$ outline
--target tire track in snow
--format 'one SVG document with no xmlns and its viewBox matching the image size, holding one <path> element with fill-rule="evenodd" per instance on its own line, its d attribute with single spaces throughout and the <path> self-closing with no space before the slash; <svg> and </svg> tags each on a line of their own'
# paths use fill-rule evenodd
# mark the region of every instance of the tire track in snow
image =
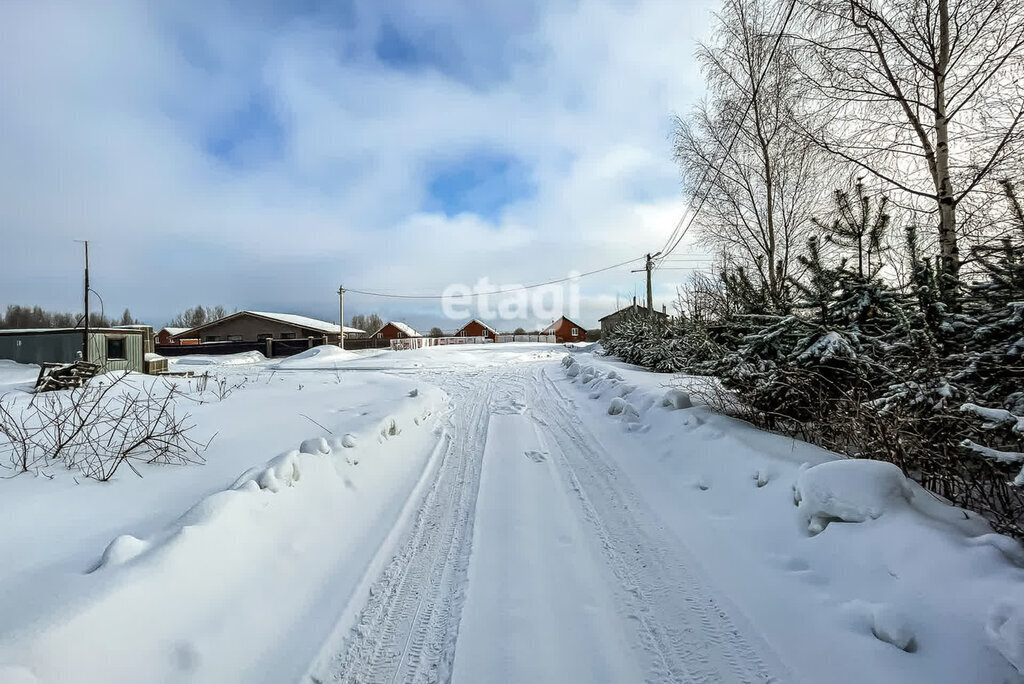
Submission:
<svg viewBox="0 0 1024 684">
<path fill-rule="evenodd" d="M 447 443 L 435 480 L 424 496 L 405 539 L 391 561 L 371 588 L 369 599 L 344 646 L 312 679 L 316 682 L 342 682 L 360 684 L 375 682 L 426 682 L 449 681 L 465 590 L 491 389 L 503 380 L 489 372 L 476 374 L 451 374 L 439 379 L 454 401 L 444 429 Z"/>
<path fill-rule="evenodd" d="M 518 363 L 501 373 L 491 369 L 445 373 L 431 379 L 453 396 L 453 407 L 446 420 L 443 460 L 391 562 L 372 586 L 370 597 L 341 651 L 318 670 L 313 682 L 448 682 L 451 678 L 462 608 L 464 604 L 476 506 L 489 414 L 508 412 L 523 413 L 535 422 L 567 491 L 578 503 L 585 528 L 592 530 L 614 580 L 612 591 L 622 616 L 631 624 L 639 652 L 646 654 L 646 682 L 777 682 L 785 670 L 758 636 L 746 636 L 714 596 L 711 585 L 697 575 L 677 540 L 668 535 L 624 480 L 599 441 L 582 426 L 569 398 L 562 394 L 540 366 Z"/>
<path fill-rule="evenodd" d="M 543 434 L 554 442 L 550 449 L 571 491 L 577 495 L 585 517 L 595 531 L 612 571 L 621 585 L 620 596 L 625 613 L 636 622 L 638 640 L 651 659 L 648 681 L 667 682 L 780 682 L 772 673 L 785 670 L 759 636 L 746 638 L 728 612 L 714 599 L 712 587 L 695 573 L 680 552 L 678 541 L 668 536 L 626 482 L 622 481 L 602 445 L 580 426 L 579 417 L 568 408 L 572 401 L 561 393 L 543 370 L 538 367 L 523 388 L 529 395 L 530 415 L 544 429 Z M 770 668 L 764 655 L 773 661 Z"/>
</svg>

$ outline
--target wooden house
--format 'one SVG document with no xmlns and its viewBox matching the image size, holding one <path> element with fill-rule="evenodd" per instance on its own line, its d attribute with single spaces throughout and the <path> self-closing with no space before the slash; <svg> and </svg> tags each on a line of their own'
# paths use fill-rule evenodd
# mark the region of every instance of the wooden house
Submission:
<svg viewBox="0 0 1024 684">
<path fill-rule="evenodd" d="M 387 340 L 400 339 L 419 338 L 424 336 L 410 326 L 402 322 L 393 321 L 389 321 L 371 335 L 372 339 L 389 339 Z"/>
<path fill-rule="evenodd" d="M 472 319 L 453 334 L 456 337 L 482 337 L 496 343 L 498 335 L 497 331 L 477 319 Z"/>
<path fill-rule="evenodd" d="M 581 342 L 585 341 L 586 335 L 586 330 L 566 317 L 562 316 L 541 332 L 542 335 L 555 335 L 555 343 L 577 342 Z"/>
</svg>

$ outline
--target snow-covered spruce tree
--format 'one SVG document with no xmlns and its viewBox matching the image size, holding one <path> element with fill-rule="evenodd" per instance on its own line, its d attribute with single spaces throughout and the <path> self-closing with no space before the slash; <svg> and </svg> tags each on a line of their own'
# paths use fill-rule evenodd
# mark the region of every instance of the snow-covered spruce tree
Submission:
<svg viewBox="0 0 1024 684">
<path fill-rule="evenodd" d="M 602 342 L 606 353 L 618 357 L 624 361 L 649 368 L 657 372 L 671 373 L 687 370 L 689 365 L 688 324 L 682 317 L 665 321 L 658 319 L 652 321 L 642 309 L 635 315 L 629 317 L 616 326 Z"/>
<path fill-rule="evenodd" d="M 876 420 L 871 432 L 877 436 L 876 452 L 896 463 L 926 487 L 961 506 L 983 513 L 998 531 L 1024 538 L 1024 477 L 1020 476 L 1024 459 L 1024 365 L 1020 356 L 1024 350 L 1024 217 L 1008 183 L 1004 186 L 1016 224 L 1013 232 L 997 244 L 974 248 L 972 255 L 978 274 L 972 283 L 966 279 L 960 312 L 949 312 L 939 298 L 936 276 L 930 260 L 919 257 L 914 229 L 907 230 L 918 316 L 923 325 L 915 333 L 928 339 L 932 345 L 918 350 L 917 362 L 907 366 L 903 381 L 890 385 L 882 397 L 875 400 Z"/>
<path fill-rule="evenodd" d="M 964 298 L 964 318 L 974 323 L 962 352 L 952 358 L 959 363 L 951 381 L 964 390 L 966 401 L 958 407 L 968 421 L 967 429 L 959 444 L 972 459 L 967 462 L 980 482 L 974 484 L 985 488 L 986 512 L 1002 530 L 1024 538 L 1024 357 L 1024 213 L 1011 184 L 1004 181 L 1003 187 L 1011 212 L 1012 229 L 998 245 L 974 248 L 973 255 L 981 266 L 983 275 L 968 285 Z"/>
<path fill-rule="evenodd" d="M 643 365 L 644 356 L 650 346 L 654 344 L 656 337 L 655 325 L 651 321 L 644 311 L 638 310 L 637 314 L 628 316 L 614 328 L 611 332 L 602 342 L 604 349 L 607 354 L 616 356 L 626 362 L 638 365 Z"/>
<path fill-rule="evenodd" d="M 841 452 L 860 453 L 863 449 L 862 430 L 866 405 L 905 373 L 928 340 L 914 333 L 913 312 L 902 296 L 878 276 L 882 266 L 883 236 L 890 222 L 884 200 L 872 203 L 859 184 L 852 193 L 836 192 L 836 219 L 829 225 L 817 224 L 827 232 L 824 240 L 810 238 L 806 254 L 799 257 L 805 272 L 803 277 L 790 279 L 795 294 L 792 314 L 779 317 L 745 338 L 732 367 L 723 367 L 722 380 L 751 408 L 766 417 L 766 424 L 790 430 Z M 824 245 L 832 248 L 826 256 Z"/>
</svg>

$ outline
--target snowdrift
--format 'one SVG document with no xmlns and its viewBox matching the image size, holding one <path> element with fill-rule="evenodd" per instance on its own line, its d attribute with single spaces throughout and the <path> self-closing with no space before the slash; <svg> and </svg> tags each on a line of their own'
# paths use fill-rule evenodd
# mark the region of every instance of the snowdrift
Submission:
<svg viewBox="0 0 1024 684">
<path fill-rule="evenodd" d="M 267 361 L 266 357 L 258 351 L 251 351 L 234 354 L 220 355 L 203 355 L 199 354 L 176 357 L 169 357 L 169 363 L 184 366 L 235 366 L 259 363 Z"/>
<path fill-rule="evenodd" d="M 603 435 L 618 464 L 675 533 L 703 559 L 706 571 L 772 640 L 772 647 L 800 673 L 814 673 L 811 681 L 852 682 L 869 680 L 912 682 L 1024 681 L 1024 550 L 1015 540 L 994 533 L 981 516 L 946 504 L 905 477 L 895 465 L 879 461 L 843 459 L 818 447 L 760 430 L 693 404 L 684 387 L 665 387 L 666 377 L 577 351 L 561 359 L 562 382 L 583 400 L 578 406 L 604 424 Z M 832 647 L 827 655 L 807 647 L 827 633 Z"/>
<path fill-rule="evenodd" d="M 134 502 L 131 485 L 143 487 L 150 517 L 161 518 L 162 506 L 192 492 L 192 497 L 168 522 L 152 529 L 147 519 L 120 525 L 120 533 L 102 539 L 86 536 L 93 544 L 91 558 L 57 557 L 47 565 L 0 569 L 0 682 L 293 681 L 300 679 L 352 596 L 358 592 L 383 539 L 404 514 L 404 504 L 434 460 L 438 435 L 432 430 L 449 400 L 438 388 L 389 377 L 364 374 L 339 384 L 317 373 L 318 380 L 302 379 L 304 390 L 291 375 L 255 382 L 225 401 L 200 407 L 230 432 L 242 431 L 243 437 L 227 435 L 236 444 L 276 443 L 276 429 L 299 426 L 306 436 L 287 449 L 211 491 L 192 478 L 206 473 L 211 483 L 220 471 L 201 468 L 146 472 L 146 478 L 104 484 L 115 504 L 101 509 L 104 523 L 117 517 L 117 501 Z M 59 504 L 39 507 L 34 543 L 0 520 L 0 543 L 13 550 L 35 550 L 35 564 L 44 559 L 66 518 L 88 518 L 70 503 L 99 489 L 71 484 L 70 477 L 40 484 L 56 488 Z M 282 415 L 282 406 L 316 415 L 322 423 L 352 427 L 328 433 L 305 419 Z M 2 483 L 34 492 L 32 478 Z M 18 499 L 27 507 L 39 498 L 38 493 Z M 324 408 L 325 399 L 337 401 L 335 409 Z M 181 479 L 192 488 L 172 489 Z"/>
<path fill-rule="evenodd" d="M 286 358 L 272 366 L 272 368 L 284 370 L 309 370 L 332 369 L 339 363 L 361 358 L 360 356 L 351 351 L 341 349 L 332 345 L 321 345 Z"/>
</svg>

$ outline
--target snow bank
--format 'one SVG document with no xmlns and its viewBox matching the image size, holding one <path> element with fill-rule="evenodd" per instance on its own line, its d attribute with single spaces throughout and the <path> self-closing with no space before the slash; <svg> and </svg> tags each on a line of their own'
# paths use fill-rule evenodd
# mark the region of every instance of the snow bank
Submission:
<svg viewBox="0 0 1024 684">
<path fill-rule="evenodd" d="M 861 600 L 852 600 L 842 606 L 842 610 L 849 616 L 855 629 L 868 632 L 878 640 L 889 644 L 903 651 L 912 652 L 917 648 L 915 633 L 911 627 L 907 618 L 888 604 L 873 603 Z"/>
<path fill-rule="evenodd" d="M 206 467 L 186 469 L 139 465 L 143 478 L 131 474 L 107 483 L 75 482 L 70 473 L 0 478 L 0 549 L 0 683 L 24 675 L 28 681 L 155 682 L 298 681 L 353 595 L 361 591 L 362 574 L 404 512 L 405 502 L 438 452 L 434 418 L 449 399 L 435 386 L 379 373 L 358 373 L 339 381 L 322 373 L 262 375 L 251 363 L 229 371 L 254 378 L 246 392 L 235 393 L 222 402 L 188 405 L 203 437 L 218 433 Z"/>
<path fill-rule="evenodd" d="M 981 515 L 951 506 L 904 477 L 897 467 L 883 462 L 843 459 L 814 445 L 762 431 L 698 405 L 676 411 L 672 405 L 686 401 L 665 388 L 665 377 L 613 360 L 577 352 L 549 371 L 555 392 L 563 393 L 606 452 L 593 456 L 619 467 L 640 498 L 693 553 L 693 561 L 770 642 L 770 646 L 794 672 L 793 680 L 853 684 L 869 681 L 926 684 L 969 681 L 1008 682 L 1024 679 L 1024 548 L 1013 539 L 994 533 Z M 636 429 L 620 419 L 628 404 L 636 409 L 644 429 Z M 981 417 L 1008 424 L 1016 418 L 992 410 Z M 686 377 L 676 376 L 673 382 L 685 389 Z"/>
<path fill-rule="evenodd" d="M 1019 597 L 1015 597 L 997 603 L 990 611 L 986 629 L 993 646 L 1015 667 L 1020 674 L 1024 675 L 1024 600 Z"/>
<path fill-rule="evenodd" d="M 319 437 L 317 438 L 307 439 L 302 442 L 299 448 L 299 452 L 310 454 L 330 454 L 332 450 L 326 439 Z"/>
<path fill-rule="evenodd" d="M 671 389 L 666 392 L 662 400 L 662 406 L 671 408 L 677 410 L 682 409 L 691 408 L 692 404 L 689 393 L 678 389 Z"/>
<path fill-rule="evenodd" d="M 626 423 L 627 429 L 635 431 L 644 429 L 643 421 L 646 414 L 654 408 L 673 410 L 687 409 L 693 406 L 688 392 L 680 389 L 668 389 L 659 398 L 649 392 L 636 392 L 637 386 L 626 381 L 622 373 L 602 365 L 582 361 L 583 355 L 564 355 L 561 362 L 565 375 L 572 381 L 589 390 L 589 397 L 596 400 L 610 398 L 606 411 L 609 416 L 617 417 Z"/>
<path fill-rule="evenodd" d="M 907 480 L 898 467 L 890 463 L 863 459 L 847 459 L 827 462 L 802 470 L 794 487 L 794 498 L 811 534 L 818 534 L 832 521 L 857 523 L 876 519 L 892 508 L 904 507 L 913 496 L 913 492 Z"/>
<path fill-rule="evenodd" d="M 274 369 L 289 370 L 306 370 L 333 369 L 337 363 L 362 358 L 350 350 L 345 350 L 333 345 L 320 345 L 286 358 L 273 365 Z"/>
<path fill-rule="evenodd" d="M 0 393 L 21 384 L 28 383 L 34 383 L 38 376 L 40 366 L 33 364 L 24 364 L 5 359 L 0 359 Z"/>
<path fill-rule="evenodd" d="M 267 361 L 263 354 L 257 351 L 251 351 L 234 354 L 218 355 L 188 355 L 175 358 L 169 358 L 169 363 L 179 365 L 212 366 L 216 365 L 227 366 L 233 366 L 253 364 Z"/>
</svg>

